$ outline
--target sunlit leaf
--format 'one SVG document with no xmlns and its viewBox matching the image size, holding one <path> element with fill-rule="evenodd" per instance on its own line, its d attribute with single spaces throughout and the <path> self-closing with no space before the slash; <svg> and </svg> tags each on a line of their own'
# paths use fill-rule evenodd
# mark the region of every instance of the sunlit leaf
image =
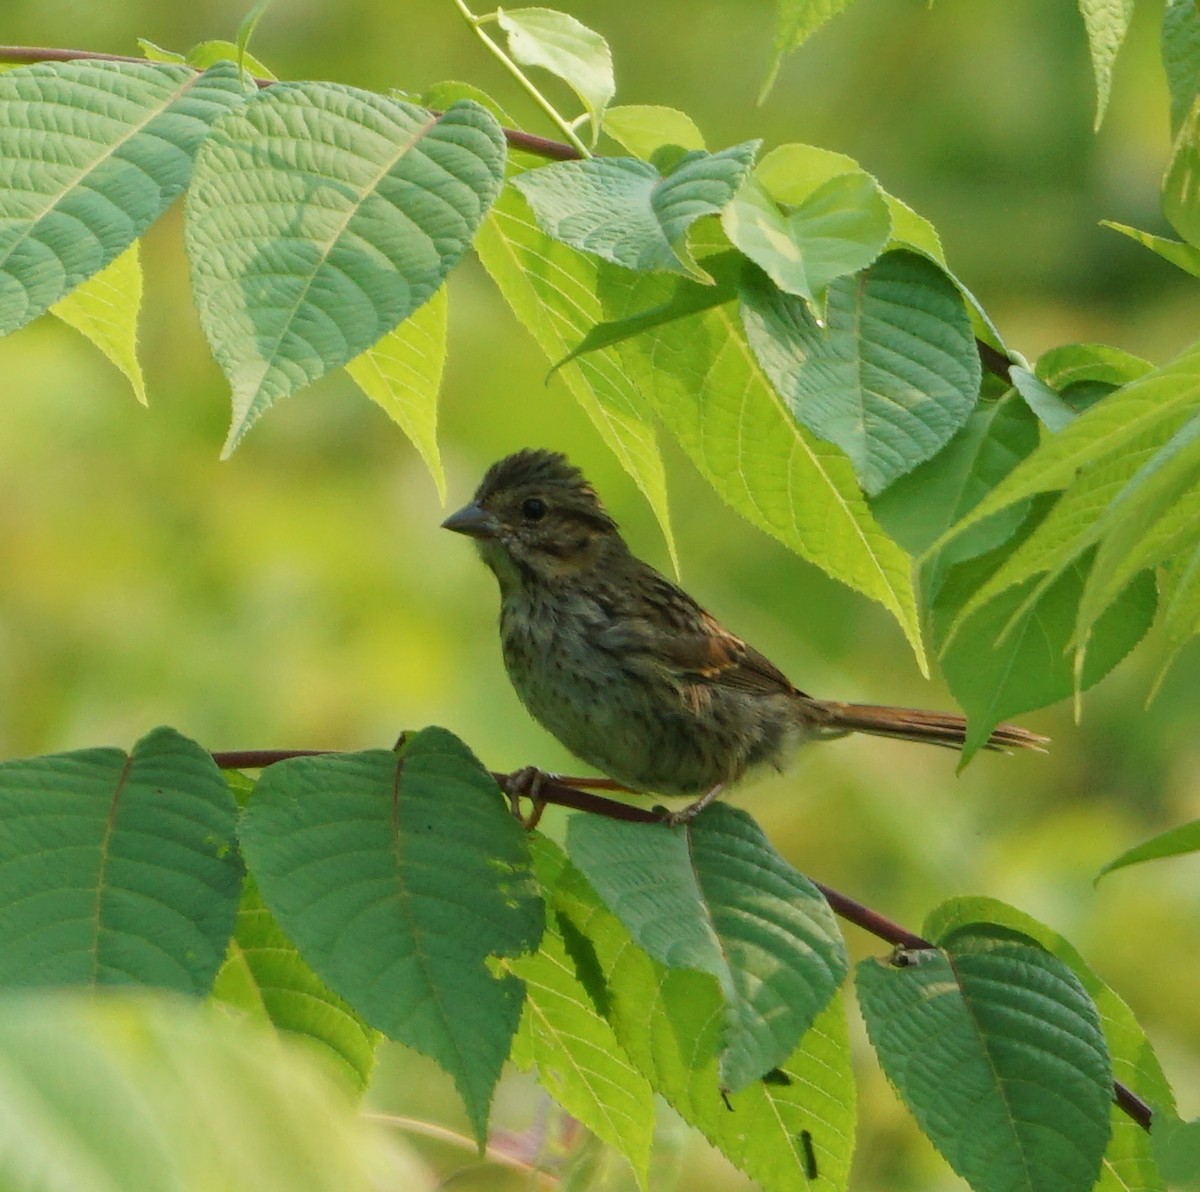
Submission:
<svg viewBox="0 0 1200 1192">
<path fill-rule="evenodd" d="M 523 65 L 546 69 L 569 85 L 575 92 L 589 113 L 593 128 L 593 141 L 598 137 L 604 112 L 616 91 L 610 47 L 603 37 L 568 14 L 545 8 L 500 9 L 496 10 L 496 20 L 507 36 L 509 50 L 514 60 Z"/>
<path fill-rule="evenodd" d="M 1124 852 L 1098 870 L 1098 878 L 1119 869 L 1148 861 L 1191 854 L 1200 851 L 1200 821 L 1193 821 L 1157 835 Z"/>
<path fill-rule="evenodd" d="M 1113 66 L 1128 29 L 1134 6 L 1134 0 L 1079 0 L 1079 8 L 1085 22 L 1097 93 L 1097 105 L 1094 127 L 1097 131 L 1102 123 L 1111 91 Z"/>
<path fill-rule="evenodd" d="M 604 131 L 618 142 L 633 156 L 649 160 L 655 151 L 665 146 L 677 146 L 685 150 L 705 150 L 705 144 L 702 135 L 692 119 L 677 109 L 655 105 L 625 105 L 609 108 L 604 115 Z"/>
<path fill-rule="evenodd" d="M 783 59 L 802 45 L 809 37 L 834 16 L 848 8 L 852 0 L 777 0 L 776 24 L 768 72 L 759 94 L 758 102 L 763 104 L 772 89 Z"/>
<path fill-rule="evenodd" d="M 1191 275 L 1200 277 L 1200 249 L 1190 244 L 1145 232 L 1127 225 L 1105 220 L 1101 224 L 1130 238 Z M 1194 0 L 1186 0 L 1190 7 Z"/>
<path fill-rule="evenodd" d="M 1173 133 L 1177 131 L 1188 113 L 1200 88 L 1200 16 L 1194 0 L 1167 0 L 1163 16 L 1161 39 L 1162 57 L 1171 99 L 1171 128 Z"/>
<path fill-rule="evenodd" d="M 128 379 L 139 403 L 147 405 L 144 381 L 137 355 L 137 325 L 142 295 L 142 274 L 137 240 L 108 265 L 50 307 L 50 312 L 88 338 Z"/>
<path fill-rule="evenodd" d="M 445 501 L 445 479 L 437 439 L 437 406 L 446 354 L 448 299 L 444 285 L 420 308 L 345 367 L 357 385 L 398 424 L 419 452 L 436 484 L 440 498 Z"/>
</svg>

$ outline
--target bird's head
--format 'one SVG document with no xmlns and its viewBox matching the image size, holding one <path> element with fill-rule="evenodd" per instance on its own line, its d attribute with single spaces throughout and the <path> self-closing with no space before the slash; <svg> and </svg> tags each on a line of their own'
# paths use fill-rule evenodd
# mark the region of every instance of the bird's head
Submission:
<svg viewBox="0 0 1200 1192">
<path fill-rule="evenodd" d="M 483 559 L 496 574 L 503 589 L 530 582 L 553 583 L 571 579 L 589 570 L 609 552 L 625 549 L 615 522 L 603 507 L 593 488 L 563 454 L 526 448 L 497 462 L 488 470 L 470 503 L 443 521 L 443 527 L 473 537 Z"/>
</svg>

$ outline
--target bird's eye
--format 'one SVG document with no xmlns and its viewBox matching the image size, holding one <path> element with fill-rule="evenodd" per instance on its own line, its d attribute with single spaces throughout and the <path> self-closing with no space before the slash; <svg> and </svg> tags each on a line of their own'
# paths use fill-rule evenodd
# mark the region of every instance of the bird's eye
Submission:
<svg viewBox="0 0 1200 1192">
<path fill-rule="evenodd" d="M 538 521 L 545 515 L 546 509 L 545 501 L 538 497 L 528 497 L 522 502 L 521 511 L 524 520 L 533 522 Z"/>
</svg>

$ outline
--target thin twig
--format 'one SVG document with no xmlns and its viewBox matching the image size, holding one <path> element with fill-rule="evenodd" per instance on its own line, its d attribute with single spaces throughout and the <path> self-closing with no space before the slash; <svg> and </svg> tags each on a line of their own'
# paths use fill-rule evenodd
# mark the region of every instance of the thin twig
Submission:
<svg viewBox="0 0 1200 1192">
<path fill-rule="evenodd" d="M 144 58 L 65 48 L 8 46 L 0 45 L 0 62 L 27 64 L 42 62 L 85 60 L 126 63 L 155 66 L 173 65 L 169 63 L 156 63 Z M 585 156 L 575 146 L 527 133 L 519 129 L 502 128 L 505 139 L 511 147 L 545 159 L 558 161 L 577 160 Z M 266 88 L 285 81 L 251 77 L 259 88 Z M 434 115 L 442 114 L 434 110 Z"/>
</svg>

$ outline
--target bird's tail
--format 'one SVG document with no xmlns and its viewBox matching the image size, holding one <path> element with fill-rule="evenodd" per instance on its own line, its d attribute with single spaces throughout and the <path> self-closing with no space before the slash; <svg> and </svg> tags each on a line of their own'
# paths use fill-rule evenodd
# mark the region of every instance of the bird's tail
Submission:
<svg viewBox="0 0 1200 1192">
<path fill-rule="evenodd" d="M 910 708 L 821 701 L 821 730 L 832 733 L 858 732 L 961 749 L 966 739 L 966 719 L 958 714 L 933 712 Z M 1000 724 L 992 731 L 983 747 L 991 750 L 1002 751 L 1025 749 L 1045 752 L 1050 738 L 1010 724 Z"/>
</svg>

